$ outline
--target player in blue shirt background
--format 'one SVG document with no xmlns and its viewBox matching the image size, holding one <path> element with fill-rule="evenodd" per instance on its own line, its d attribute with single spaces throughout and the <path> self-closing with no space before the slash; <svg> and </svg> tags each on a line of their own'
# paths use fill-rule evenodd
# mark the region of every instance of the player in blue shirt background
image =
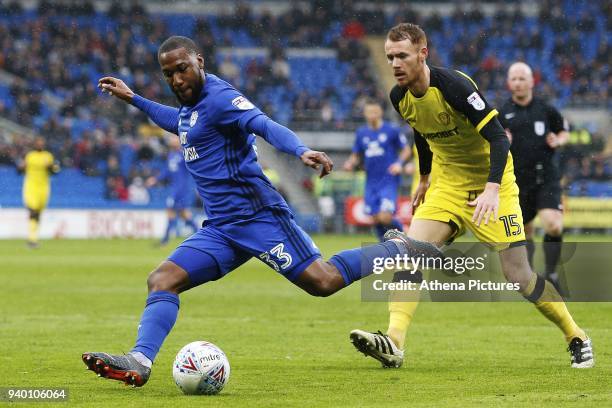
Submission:
<svg viewBox="0 0 612 408">
<path fill-rule="evenodd" d="M 390 123 L 383 121 L 383 112 L 381 104 L 373 100 L 367 100 L 364 106 L 365 125 L 357 129 L 352 153 L 344 165 L 344 170 L 353 171 L 363 158 L 363 163 L 366 174 L 366 182 L 364 194 L 365 212 L 373 217 L 377 236 L 382 242 L 385 232 L 391 229 L 403 230 L 402 225 L 398 219 L 394 218 L 401 179 L 401 173 L 404 166 L 411 156 L 411 150 L 404 135 L 398 127 Z"/>
<path fill-rule="evenodd" d="M 165 167 L 157 177 L 152 177 L 147 180 L 147 187 L 150 187 L 160 182 L 164 182 L 168 184 L 170 190 L 170 194 L 166 201 L 168 221 L 164 235 L 160 241 L 160 245 L 164 245 L 168 243 L 170 236 L 173 232 L 179 235 L 179 217 L 183 220 L 186 226 L 194 232 L 198 229 L 194 222 L 190 208 L 194 200 L 194 186 L 184 161 L 180 143 L 176 137 L 173 137 L 168 140 L 169 150 Z"/>
<path fill-rule="evenodd" d="M 149 275 L 147 282 L 149 292 L 139 326 L 136 344 L 127 355 L 115 355 L 99 352 L 84 352 L 82 359 L 89 369 L 101 376 L 136 386 L 143 386 L 150 376 L 151 366 L 163 342 L 175 323 L 179 307 L 179 293 L 207 282 L 219 279 L 253 257 L 258 258 L 299 287 L 314 296 L 328 296 L 371 273 L 374 259 L 421 255 L 435 257 L 443 256 L 433 245 L 412 240 L 398 231 L 390 231 L 387 241 L 370 246 L 342 251 L 325 262 L 312 240 L 295 222 L 286 202 L 264 175 L 258 163 L 254 143 L 256 134 L 281 151 L 299 157 L 304 164 L 321 171 L 321 178 L 332 172 L 333 164 L 324 152 L 309 150 L 291 130 L 271 120 L 228 83 L 204 71 L 204 59 L 192 39 L 174 36 L 163 42 L 158 51 L 158 58 L 164 78 L 180 103 L 179 108 L 162 105 L 136 95 L 119 79 L 111 77 L 100 78 L 99 86 L 102 90 L 144 111 L 160 127 L 179 136 L 185 163 L 203 200 L 208 219 L 199 230 L 185 241 Z"/>
</svg>

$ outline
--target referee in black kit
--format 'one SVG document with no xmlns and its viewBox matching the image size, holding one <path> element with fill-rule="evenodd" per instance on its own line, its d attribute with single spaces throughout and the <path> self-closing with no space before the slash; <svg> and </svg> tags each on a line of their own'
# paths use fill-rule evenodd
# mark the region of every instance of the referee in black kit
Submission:
<svg viewBox="0 0 612 408">
<path fill-rule="evenodd" d="M 516 178 L 520 191 L 520 205 L 522 209 L 529 261 L 532 266 L 535 247 L 533 241 L 533 220 L 538 214 L 545 232 L 543 247 L 545 256 L 545 276 L 560 290 L 556 269 L 560 257 L 563 229 L 563 225 L 560 181 L 561 177 L 556 150 L 568 141 L 569 136 L 566 123 L 558 110 L 544 100 L 533 95 L 534 80 L 531 68 L 523 62 L 516 62 L 509 67 L 507 80 L 512 96 L 500 109 L 499 119 L 510 140 Z"/>
</svg>

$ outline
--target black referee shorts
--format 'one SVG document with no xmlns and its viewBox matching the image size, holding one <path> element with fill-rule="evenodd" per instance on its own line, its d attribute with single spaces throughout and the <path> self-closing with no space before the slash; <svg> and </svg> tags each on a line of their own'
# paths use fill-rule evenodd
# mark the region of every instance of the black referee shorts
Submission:
<svg viewBox="0 0 612 408">
<path fill-rule="evenodd" d="M 538 211 L 542 209 L 552 209 L 563 210 L 561 199 L 561 187 L 559 181 L 548 181 L 543 184 L 527 183 L 519 183 L 519 195 L 520 205 L 522 212 L 524 225 L 528 223 L 536 217 Z"/>
</svg>

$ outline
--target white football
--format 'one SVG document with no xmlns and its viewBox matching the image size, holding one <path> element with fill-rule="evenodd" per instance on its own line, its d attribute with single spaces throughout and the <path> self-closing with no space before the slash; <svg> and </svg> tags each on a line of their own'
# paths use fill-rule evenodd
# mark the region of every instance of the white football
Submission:
<svg viewBox="0 0 612 408">
<path fill-rule="evenodd" d="M 181 349 L 176 356 L 173 366 L 173 377 L 177 386 L 181 389 L 183 393 L 190 395 L 211 395 L 219 393 L 229 380 L 230 372 L 230 367 L 229 362 L 224 352 L 219 348 L 213 344 L 205 341 L 197 341 L 188 344 Z"/>
</svg>

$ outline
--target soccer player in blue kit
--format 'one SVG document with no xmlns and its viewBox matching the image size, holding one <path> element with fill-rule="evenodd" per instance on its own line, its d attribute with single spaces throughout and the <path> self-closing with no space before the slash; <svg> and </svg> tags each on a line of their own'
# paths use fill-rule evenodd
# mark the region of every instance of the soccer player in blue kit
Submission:
<svg viewBox="0 0 612 408">
<path fill-rule="evenodd" d="M 101 376 L 135 386 L 143 386 L 149 378 L 152 364 L 163 342 L 175 323 L 179 307 L 179 293 L 207 282 L 219 279 L 253 257 L 257 257 L 299 287 L 314 296 L 328 296 L 371 273 L 374 259 L 401 256 L 443 256 L 433 245 L 414 240 L 395 230 L 387 234 L 387 241 L 367 247 L 342 251 L 325 262 L 312 240 L 294 221 L 287 204 L 263 173 L 258 163 L 254 143 L 256 134 L 283 152 L 297 156 L 306 165 L 321 170 L 321 178 L 332 172 L 333 164 L 325 153 L 311 150 L 290 130 L 271 120 L 228 83 L 204 71 L 204 60 L 193 41 L 187 37 L 173 36 L 163 42 L 158 51 L 158 59 L 164 78 L 181 104 L 179 108 L 162 105 L 135 94 L 119 79 L 111 77 L 100 78 L 99 86 L 102 90 L 142 110 L 160 127 L 179 136 L 186 165 L 203 200 L 208 219 L 201 229 L 187 239 L 147 277 L 148 295 L 140 323 L 135 346 L 126 355 L 115 355 L 99 352 L 86 352 L 81 357 L 89 369 Z"/>
<path fill-rule="evenodd" d="M 407 143 L 405 136 L 398 127 L 390 123 L 383 121 L 383 111 L 380 103 L 373 100 L 367 100 L 364 106 L 364 114 L 367 124 L 357 129 L 352 153 L 344 165 L 344 170 L 353 171 L 363 157 L 366 176 L 366 181 L 364 197 L 365 205 L 365 212 L 373 217 L 377 236 L 381 242 L 386 231 L 393 229 L 403 230 L 402 224 L 394 216 L 396 209 L 397 198 L 401 180 L 401 171 L 411 155 L 411 150 Z"/>
<path fill-rule="evenodd" d="M 147 186 L 149 187 L 161 181 L 165 181 L 169 184 L 170 194 L 167 198 L 167 209 L 168 221 L 164 235 L 160 241 L 160 245 L 164 245 L 168 243 L 171 233 L 176 231 L 179 228 L 178 221 L 179 216 L 194 233 L 199 229 L 194 222 L 189 208 L 193 202 L 194 194 L 193 181 L 189 175 L 183 156 L 181 146 L 177 138 L 171 138 L 169 141 L 169 150 L 165 166 L 162 172 L 156 177 L 152 177 L 147 180 Z"/>
</svg>

